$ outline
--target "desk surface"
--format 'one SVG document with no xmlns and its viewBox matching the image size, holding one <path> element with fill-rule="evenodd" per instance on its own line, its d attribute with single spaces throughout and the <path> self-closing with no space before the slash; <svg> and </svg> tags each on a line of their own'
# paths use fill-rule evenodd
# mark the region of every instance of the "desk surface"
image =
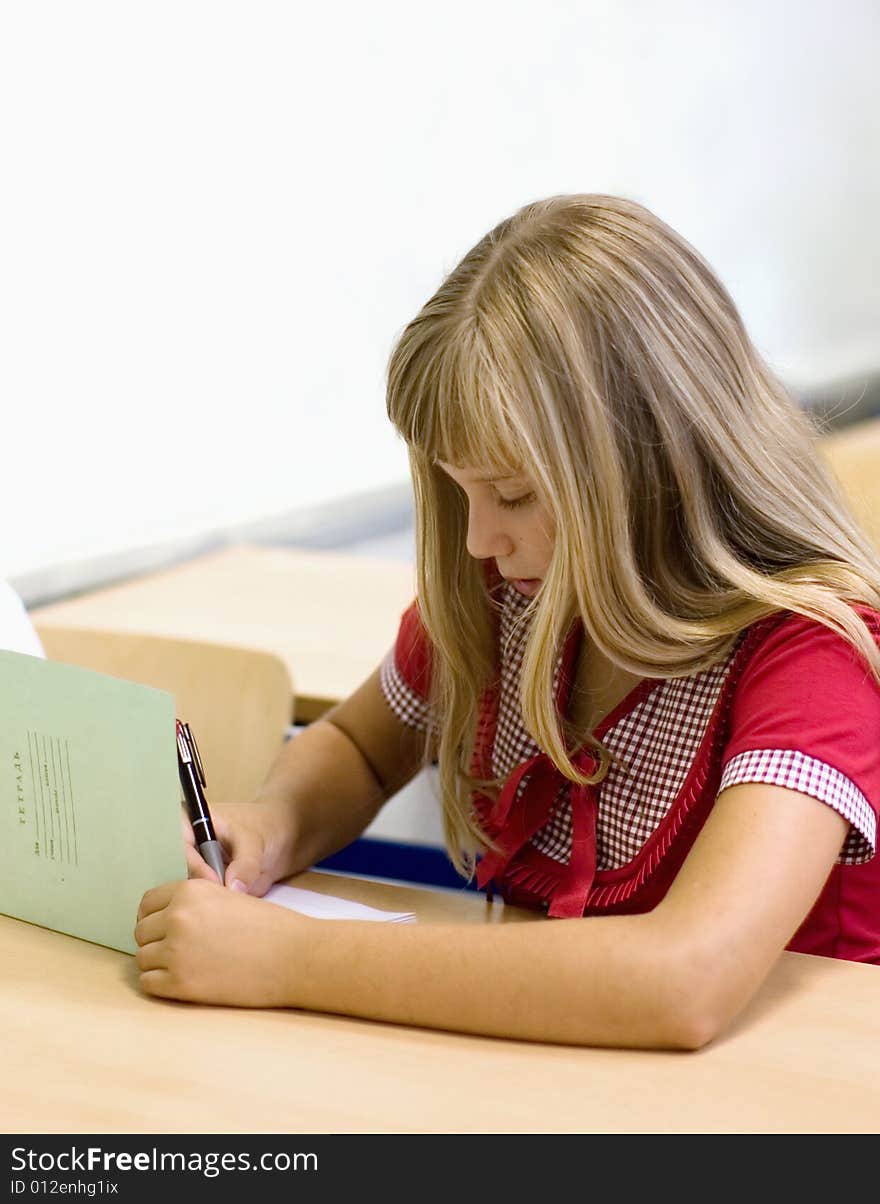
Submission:
<svg viewBox="0 0 880 1204">
<path fill-rule="evenodd" d="M 877 1132 L 880 1128 L 880 968 L 788 953 L 784 954 L 760 993 L 727 1035 L 697 1054 L 585 1049 L 470 1037 L 308 1013 L 207 1008 L 149 999 L 139 993 L 133 957 L 0 916 L 0 1048 L 7 1086 L 0 1097 L 0 1131 L 8 1133 L 177 1133 L 580 1132 Z M 295 880 L 302 885 L 386 908 L 414 910 L 420 922 L 550 922 L 467 893 L 433 892 L 311 872 Z"/>
<path fill-rule="evenodd" d="M 373 671 L 395 639 L 400 615 L 415 593 L 413 567 L 408 563 L 286 548 L 238 547 L 207 555 L 169 569 L 33 610 L 31 616 L 38 628 L 45 624 L 157 634 L 263 649 L 276 654 L 287 664 L 296 693 L 296 720 L 310 721 L 353 691 Z"/>
</svg>

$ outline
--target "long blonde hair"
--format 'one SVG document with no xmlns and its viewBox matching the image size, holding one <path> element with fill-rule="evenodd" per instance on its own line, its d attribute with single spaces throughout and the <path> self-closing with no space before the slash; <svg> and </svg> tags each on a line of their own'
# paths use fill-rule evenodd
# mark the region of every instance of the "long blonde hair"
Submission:
<svg viewBox="0 0 880 1204">
<path fill-rule="evenodd" d="M 414 487 L 419 608 L 434 651 L 432 702 L 438 725 L 430 752 L 438 760 L 448 852 L 462 873 L 471 871 L 474 853 L 488 843 L 472 806 L 470 766 L 479 698 L 494 674 L 493 626 L 484 568 L 466 553 L 467 503 L 456 485 L 435 465 L 437 460 L 531 478 L 556 525 L 553 557 L 533 612 L 521 677 L 521 705 L 525 726 L 568 779 L 584 780 L 572 764 L 572 738 L 556 709 L 553 679 L 562 641 L 576 618 L 599 650 L 615 664 L 639 676 L 676 677 L 705 669 L 725 657 L 744 628 L 781 609 L 814 618 L 852 642 L 880 681 L 880 652 L 850 601 L 880 607 L 880 561 L 816 454 L 814 426 L 755 352 L 729 294 L 694 248 L 652 213 L 632 201 L 601 195 L 556 196 L 527 205 L 486 235 L 463 259 L 400 336 L 389 361 L 387 400 L 389 417 L 408 444 Z M 602 747 L 581 732 L 581 743 Z"/>
</svg>

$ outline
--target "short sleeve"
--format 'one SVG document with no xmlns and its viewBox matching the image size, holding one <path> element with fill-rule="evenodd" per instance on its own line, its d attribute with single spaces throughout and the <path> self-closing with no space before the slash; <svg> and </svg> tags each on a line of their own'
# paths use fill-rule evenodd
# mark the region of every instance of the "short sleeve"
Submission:
<svg viewBox="0 0 880 1204">
<path fill-rule="evenodd" d="M 402 722 L 421 731 L 427 731 L 431 725 L 430 690 L 431 685 L 432 647 L 420 617 L 416 601 L 404 613 L 401 619 L 395 644 L 382 662 L 380 676 L 383 695 L 394 713 Z"/>
<path fill-rule="evenodd" d="M 849 821 L 851 827 L 839 859 L 846 864 L 864 863 L 874 855 L 880 794 L 880 688 L 863 657 L 843 638 L 813 620 L 792 614 L 775 627 L 752 655 L 733 693 L 729 740 L 722 758 L 721 790 L 745 782 L 764 782 L 784 786 L 825 802 Z M 874 611 L 861 611 L 877 640 L 880 624 Z"/>
</svg>

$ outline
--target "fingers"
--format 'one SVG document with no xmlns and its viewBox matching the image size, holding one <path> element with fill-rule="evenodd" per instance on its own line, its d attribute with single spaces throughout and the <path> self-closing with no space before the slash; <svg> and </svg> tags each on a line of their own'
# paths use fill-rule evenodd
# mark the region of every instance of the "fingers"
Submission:
<svg viewBox="0 0 880 1204">
<path fill-rule="evenodd" d="M 141 912 L 134 930 L 134 937 L 138 947 L 135 953 L 135 962 L 141 972 L 141 981 L 143 986 L 145 972 L 167 969 L 165 940 L 167 916 L 164 907 L 162 910 L 150 912 L 141 918 Z"/>
<path fill-rule="evenodd" d="M 150 968 L 140 974 L 140 984 L 143 991 L 149 995 L 166 998 L 175 998 L 176 996 L 172 988 L 172 979 L 167 970 L 160 968 Z"/>
<path fill-rule="evenodd" d="M 266 873 L 263 865 L 265 853 L 263 840 L 243 823 L 231 824 L 220 814 L 215 814 L 214 826 L 217 837 L 223 847 L 226 864 L 226 872 L 222 883 L 234 890 L 257 894 L 263 894 L 274 879 Z M 217 882 L 218 876 L 205 861 L 196 846 L 188 817 L 184 814 L 182 818 L 186 864 L 189 878 Z"/>
<path fill-rule="evenodd" d="M 142 973 L 166 968 L 164 942 L 156 941 L 140 946 L 135 953 L 135 961 L 138 968 Z"/>
<path fill-rule="evenodd" d="M 217 876 L 213 869 L 207 864 L 199 852 L 192 846 L 186 846 L 185 853 L 189 878 L 200 878 L 214 882 L 218 882 Z"/>
<path fill-rule="evenodd" d="M 147 891 L 142 898 L 137 915 L 138 922 L 145 917 L 166 907 L 179 883 L 175 882 L 169 882 Z"/>
<path fill-rule="evenodd" d="M 163 911 L 157 911 L 138 919 L 134 931 L 134 937 L 138 946 L 145 946 L 160 940 L 165 936 L 166 926 L 166 918 Z"/>
<path fill-rule="evenodd" d="M 262 893 L 266 888 L 259 892 L 259 880 L 263 871 L 263 863 L 264 851 L 263 842 L 252 833 L 246 830 L 239 833 L 239 838 L 232 850 L 233 855 L 226 867 L 225 884 L 233 890 Z"/>
<path fill-rule="evenodd" d="M 234 858 L 227 866 L 225 882 L 228 887 L 233 890 L 250 893 L 253 888 L 257 886 L 262 867 L 259 858 L 246 854 Z"/>
</svg>

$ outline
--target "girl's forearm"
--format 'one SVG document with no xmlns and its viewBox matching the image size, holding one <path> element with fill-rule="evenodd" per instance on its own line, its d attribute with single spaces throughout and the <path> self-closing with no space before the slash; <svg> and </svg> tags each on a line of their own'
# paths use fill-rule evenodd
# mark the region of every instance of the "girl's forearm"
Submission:
<svg viewBox="0 0 880 1204">
<path fill-rule="evenodd" d="M 351 922 L 318 922 L 297 931 L 286 960 L 285 1000 L 291 1006 L 404 1024 L 499 1037 L 585 1045 L 655 1048 L 697 1048 L 713 1035 L 699 1009 L 684 950 L 676 950 L 652 914 L 499 925 L 393 925 Z"/>
</svg>

